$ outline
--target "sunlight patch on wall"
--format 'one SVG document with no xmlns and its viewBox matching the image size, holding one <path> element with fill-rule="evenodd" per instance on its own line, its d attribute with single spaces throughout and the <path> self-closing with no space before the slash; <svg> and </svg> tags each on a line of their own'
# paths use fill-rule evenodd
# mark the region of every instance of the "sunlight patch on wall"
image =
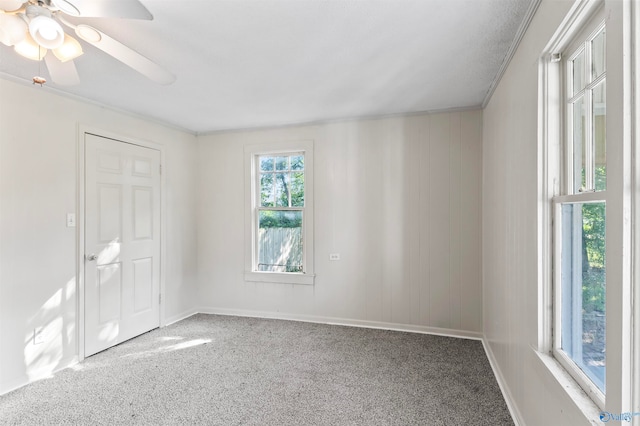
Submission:
<svg viewBox="0 0 640 426">
<path fill-rule="evenodd" d="M 29 379 L 31 381 L 50 376 L 59 364 L 63 356 L 62 337 L 63 321 L 61 316 L 53 319 L 44 326 L 36 329 L 37 331 L 33 333 L 27 333 L 25 340 L 24 358 L 26 367 L 26 372 Z"/>
<path fill-rule="evenodd" d="M 63 314 L 66 310 L 61 305 L 74 302 L 76 295 L 76 276 L 72 277 L 46 300 L 33 316 L 28 318 L 25 329 L 24 346 L 24 357 L 25 371 L 29 381 L 33 381 L 51 376 L 53 372 L 60 368 L 64 357 L 65 346 L 72 345 L 76 338 L 75 312 Z"/>
</svg>

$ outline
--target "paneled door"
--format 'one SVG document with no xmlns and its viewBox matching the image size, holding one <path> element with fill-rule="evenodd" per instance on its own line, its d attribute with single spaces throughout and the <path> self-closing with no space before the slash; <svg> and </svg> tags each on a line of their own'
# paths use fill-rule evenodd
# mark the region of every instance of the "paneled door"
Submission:
<svg viewBox="0 0 640 426">
<path fill-rule="evenodd" d="M 159 327 L 160 279 L 160 151 L 86 133 L 85 134 L 85 270 L 85 328 L 85 356 L 89 356 L 150 330 Z"/>
</svg>

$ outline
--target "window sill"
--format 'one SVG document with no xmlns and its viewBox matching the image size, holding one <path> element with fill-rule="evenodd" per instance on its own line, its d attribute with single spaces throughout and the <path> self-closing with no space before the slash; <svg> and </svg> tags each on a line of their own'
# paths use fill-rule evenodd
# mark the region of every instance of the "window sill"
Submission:
<svg viewBox="0 0 640 426">
<path fill-rule="evenodd" d="M 602 411 L 598 405 L 593 401 L 576 381 L 554 357 L 549 354 L 543 353 L 533 348 L 532 349 L 546 368 L 556 380 L 577 407 L 592 423 L 598 420 Z"/>
<path fill-rule="evenodd" d="M 291 273 L 267 272 L 245 272 L 245 281 L 290 284 L 314 285 L 315 278 L 315 274 Z"/>
</svg>

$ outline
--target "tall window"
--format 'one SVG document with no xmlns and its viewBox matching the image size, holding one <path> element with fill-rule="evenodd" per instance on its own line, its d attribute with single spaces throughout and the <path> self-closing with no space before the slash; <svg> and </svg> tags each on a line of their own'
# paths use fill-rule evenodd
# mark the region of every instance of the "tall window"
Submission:
<svg viewBox="0 0 640 426">
<path fill-rule="evenodd" d="M 600 402 L 604 401 L 606 364 L 605 333 L 606 310 L 605 305 L 605 278 L 606 256 L 605 244 L 607 185 L 605 117 L 606 110 L 605 25 L 595 21 L 562 54 L 565 73 L 563 90 L 565 140 L 562 154 L 560 194 L 552 199 L 555 209 L 554 264 L 554 326 L 553 351 L 555 356 L 584 388 L 594 395 Z"/>
<path fill-rule="evenodd" d="M 259 167 L 257 175 L 259 188 L 256 212 L 256 223 L 258 228 L 256 245 L 257 271 L 290 272 L 304 272 L 303 256 L 304 246 L 303 230 L 305 201 L 304 152 L 259 155 L 255 164 Z"/>
<path fill-rule="evenodd" d="M 247 227 L 246 232 L 245 281 L 274 282 L 293 284 L 314 284 L 313 259 L 313 141 L 308 141 L 275 143 L 247 146 L 245 149 L 247 178 L 246 192 L 247 200 L 246 219 Z"/>
</svg>

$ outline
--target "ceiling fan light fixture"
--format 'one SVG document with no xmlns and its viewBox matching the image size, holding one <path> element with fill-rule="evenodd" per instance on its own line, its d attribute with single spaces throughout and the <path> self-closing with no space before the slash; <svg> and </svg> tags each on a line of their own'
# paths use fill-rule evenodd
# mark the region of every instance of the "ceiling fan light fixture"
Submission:
<svg viewBox="0 0 640 426">
<path fill-rule="evenodd" d="M 60 24 L 50 17 L 40 15 L 31 19 L 29 26 L 29 32 L 35 41 L 46 49 L 54 49 L 60 47 L 63 43 L 65 34 Z"/>
<path fill-rule="evenodd" d="M 5 11 L 13 11 L 17 10 L 21 8 L 24 2 L 23 0 L 0 0 L 0 9 L 1 9 Z"/>
<path fill-rule="evenodd" d="M 0 12 L 0 42 L 8 46 L 12 46 L 24 40 L 27 30 L 27 25 L 25 21 L 16 15 L 7 14 Z"/>
<path fill-rule="evenodd" d="M 69 15 L 74 16 L 80 16 L 80 11 L 76 8 L 77 7 L 68 1 L 64 0 L 51 0 L 51 3 L 57 8 L 61 11 Z"/>
<path fill-rule="evenodd" d="M 48 50 L 42 47 L 32 38 L 30 34 L 26 33 L 24 40 L 14 45 L 14 49 L 17 53 L 26 58 L 32 60 L 39 61 L 43 59 Z"/>
<path fill-rule="evenodd" d="M 65 34 L 64 40 L 63 44 L 59 47 L 53 50 L 53 54 L 63 63 L 76 58 L 83 54 L 82 48 L 80 44 L 77 40 L 70 36 Z"/>
</svg>

